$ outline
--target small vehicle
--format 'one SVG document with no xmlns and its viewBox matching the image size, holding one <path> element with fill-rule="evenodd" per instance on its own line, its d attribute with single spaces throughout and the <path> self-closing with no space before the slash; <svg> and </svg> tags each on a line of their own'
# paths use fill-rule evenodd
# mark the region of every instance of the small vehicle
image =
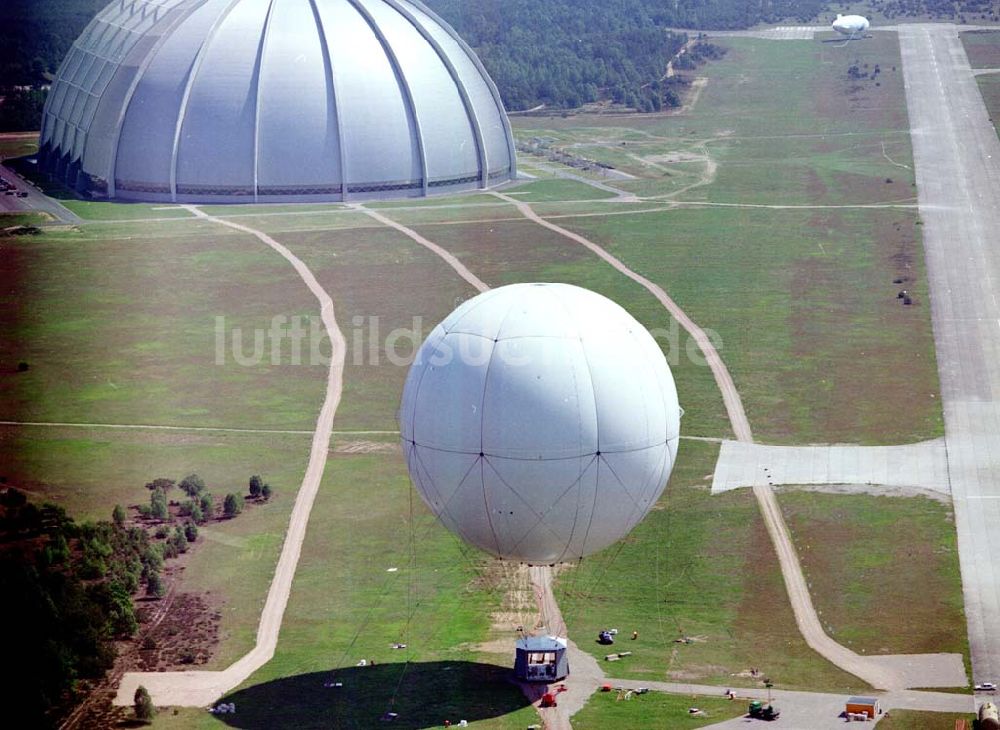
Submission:
<svg viewBox="0 0 1000 730">
<path fill-rule="evenodd" d="M 25 198 L 28 197 L 28 193 L 25 191 L 19 191 L 21 192 L 17 192 L 17 197 L 21 198 Z"/>
<path fill-rule="evenodd" d="M 769 704 L 765 706 L 760 700 L 755 700 L 750 703 L 748 710 L 749 717 L 768 721 L 776 720 L 780 715 L 780 711 Z"/>
<path fill-rule="evenodd" d="M 996 690 L 997 686 L 994 682 L 984 682 L 979 684 L 975 685 L 974 690 L 984 692 L 993 692 Z"/>
</svg>

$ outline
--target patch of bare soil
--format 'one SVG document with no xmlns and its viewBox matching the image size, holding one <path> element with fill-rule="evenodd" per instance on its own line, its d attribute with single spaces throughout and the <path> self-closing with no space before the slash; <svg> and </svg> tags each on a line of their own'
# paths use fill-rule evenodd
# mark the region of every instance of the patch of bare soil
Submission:
<svg viewBox="0 0 1000 730">
<path fill-rule="evenodd" d="M 222 615 L 211 602 L 210 595 L 197 593 L 179 593 L 174 597 L 171 605 L 159 622 L 147 631 L 140 631 L 140 638 L 134 641 L 130 651 L 122 655 L 123 664 L 127 664 L 125 671 L 162 671 L 189 668 L 207 663 L 211 658 L 219 642 L 219 625 Z M 155 616 L 156 606 L 149 605 L 139 608 L 140 623 L 144 624 Z"/>
</svg>

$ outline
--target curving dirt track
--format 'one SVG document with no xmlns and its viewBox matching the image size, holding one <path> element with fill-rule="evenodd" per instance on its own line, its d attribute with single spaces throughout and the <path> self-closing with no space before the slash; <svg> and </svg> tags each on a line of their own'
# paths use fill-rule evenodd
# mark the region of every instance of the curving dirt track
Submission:
<svg viewBox="0 0 1000 730">
<path fill-rule="evenodd" d="M 756 486 L 753 491 L 778 556 L 789 599 L 801 634 L 810 647 L 830 662 L 879 689 L 903 689 L 906 685 L 903 674 L 882 662 L 857 654 L 834 641 L 823 630 L 810 596 L 804 575 L 773 490 L 768 486 Z M 606 250 L 582 236 L 543 219 L 527 204 L 500 193 L 493 194 L 514 205 L 528 219 L 586 247 L 617 270 L 647 289 L 697 342 L 711 370 L 723 397 L 732 428 L 738 441 L 753 442 L 752 431 L 736 387 L 729 372 L 710 339 L 659 286 L 632 270 Z"/>
<path fill-rule="evenodd" d="M 332 435 L 334 416 L 342 394 L 346 341 L 336 322 L 332 300 L 305 264 L 284 246 L 265 234 L 252 228 L 213 217 L 192 206 L 186 206 L 194 215 L 254 236 L 277 252 L 290 263 L 319 302 L 322 321 L 332 344 L 332 357 L 328 373 L 326 393 L 313 436 L 308 465 L 294 505 L 282 550 L 260 619 L 254 648 L 226 669 L 219 671 L 194 671 L 151 673 L 127 673 L 119 686 L 115 705 L 131 705 L 136 687 L 142 685 L 148 689 L 155 704 L 163 706 L 207 706 L 242 683 L 273 657 L 313 503 L 323 475 Z"/>
</svg>

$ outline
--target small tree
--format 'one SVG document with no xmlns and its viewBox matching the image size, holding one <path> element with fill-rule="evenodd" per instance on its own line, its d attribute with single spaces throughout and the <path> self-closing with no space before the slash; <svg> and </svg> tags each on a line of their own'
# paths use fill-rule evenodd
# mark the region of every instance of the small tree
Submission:
<svg viewBox="0 0 1000 730">
<path fill-rule="evenodd" d="M 185 527 L 185 536 L 188 542 L 196 542 L 198 535 L 198 530 L 197 525 L 193 522 L 188 522 Z"/>
<path fill-rule="evenodd" d="M 134 705 L 135 715 L 138 720 L 147 722 L 152 721 L 155 716 L 155 708 L 148 690 L 143 686 L 139 686 L 134 695 Z"/>
<path fill-rule="evenodd" d="M 197 503 L 193 503 L 190 513 L 190 517 L 195 524 L 202 524 L 204 521 L 204 515 L 201 506 Z"/>
<path fill-rule="evenodd" d="M 184 478 L 180 483 L 180 487 L 188 496 L 193 498 L 205 489 L 205 482 L 196 474 L 191 474 Z"/>
<path fill-rule="evenodd" d="M 170 541 L 177 551 L 179 553 L 185 553 L 188 548 L 188 541 L 185 530 L 178 524 Z"/>
<path fill-rule="evenodd" d="M 237 515 L 242 511 L 243 505 L 243 499 L 241 495 L 230 493 L 225 497 L 224 506 L 224 515 L 231 518 Z"/>
<path fill-rule="evenodd" d="M 158 599 L 164 597 L 165 591 L 161 577 L 157 571 L 150 571 L 146 583 L 146 591 L 148 596 Z"/>
<path fill-rule="evenodd" d="M 201 494 L 200 499 L 200 505 L 203 515 L 205 521 L 212 519 L 215 515 L 215 510 L 213 496 L 209 493 L 206 492 Z"/>
<path fill-rule="evenodd" d="M 116 504 L 113 511 L 112 516 L 114 524 L 119 527 L 124 526 L 126 515 L 125 510 L 121 504 Z"/>
<path fill-rule="evenodd" d="M 155 488 L 151 496 L 151 516 L 157 519 L 164 520 L 169 517 L 167 501 L 164 491 L 159 488 Z"/>
<path fill-rule="evenodd" d="M 144 486 L 151 491 L 159 488 L 166 493 L 168 490 L 176 485 L 176 481 L 172 479 L 162 478 L 156 478 Z"/>
<path fill-rule="evenodd" d="M 269 500 L 273 494 L 273 490 L 269 484 L 265 483 L 262 487 L 261 494 L 264 500 Z"/>
<path fill-rule="evenodd" d="M 260 497 L 263 483 L 259 475 L 252 475 L 249 480 L 249 493 L 251 497 L 255 499 Z"/>
</svg>

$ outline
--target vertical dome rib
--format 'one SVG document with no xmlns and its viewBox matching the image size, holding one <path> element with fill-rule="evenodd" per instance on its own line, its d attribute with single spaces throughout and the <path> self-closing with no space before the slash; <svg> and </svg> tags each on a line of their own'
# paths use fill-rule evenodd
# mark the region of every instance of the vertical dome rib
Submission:
<svg viewBox="0 0 1000 730">
<path fill-rule="evenodd" d="M 258 202 L 259 196 L 259 170 L 260 126 L 261 106 L 260 81 L 262 74 L 262 66 L 268 40 L 275 0 L 269 0 L 268 8 L 255 61 L 254 80 L 254 106 L 255 104 L 253 155 L 253 188 L 254 202 Z"/>
<path fill-rule="evenodd" d="M 426 197 L 429 189 L 428 164 L 425 146 L 411 88 L 404 74 L 394 50 L 387 40 L 384 34 L 368 10 L 363 4 L 363 0 L 348 0 L 369 26 L 382 47 L 392 67 L 398 83 L 403 93 L 406 107 L 415 132 L 421 169 L 421 177 L 422 195 Z"/>
<path fill-rule="evenodd" d="M 516 149 L 509 119 L 506 114 L 502 99 L 498 89 L 479 58 L 471 48 L 454 29 L 431 9 L 420 0 L 407 0 L 412 4 L 419 8 L 440 26 L 448 35 L 452 37 L 462 50 L 467 54 L 487 85 L 499 110 L 506 136 L 510 165 L 511 178 L 516 173 Z"/>
<path fill-rule="evenodd" d="M 191 2 L 185 10 L 177 14 L 170 25 L 155 42 L 142 59 L 137 68 L 120 107 L 120 111 L 112 134 L 107 175 L 108 197 L 112 198 L 116 197 L 117 162 L 124 123 L 136 91 L 150 65 L 160 49 L 174 31 L 192 14 L 200 7 L 200 3 Z"/>
<path fill-rule="evenodd" d="M 177 171 L 178 155 L 182 132 L 188 105 L 194 84 L 195 84 L 206 54 L 219 29 L 234 8 L 242 0 L 231 0 L 229 3 L 212 24 L 201 44 L 189 73 L 182 97 L 177 117 L 171 153 L 169 183 L 172 202 L 177 202 Z"/>
<path fill-rule="evenodd" d="M 484 142 L 481 124 L 464 83 L 452 62 L 440 45 L 426 29 L 421 25 L 413 14 L 396 0 L 383 0 L 407 20 L 433 49 L 443 63 L 456 87 L 466 111 L 467 117 L 475 139 L 480 169 L 481 187 L 486 188 L 488 183 L 488 160 L 486 146 Z"/>
<path fill-rule="evenodd" d="M 335 77 L 329 50 L 329 46 L 324 25 L 315 0 L 309 0 L 318 32 L 327 83 L 328 107 L 331 119 L 336 119 L 336 131 L 338 150 L 338 162 L 340 166 L 339 175 L 342 196 L 346 194 L 347 187 L 346 174 L 346 166 L 344 155 L 343 125 L 340 120 L 340 116 L 338 107 L 339 99 L 336 92 Z"/>
</svg>

